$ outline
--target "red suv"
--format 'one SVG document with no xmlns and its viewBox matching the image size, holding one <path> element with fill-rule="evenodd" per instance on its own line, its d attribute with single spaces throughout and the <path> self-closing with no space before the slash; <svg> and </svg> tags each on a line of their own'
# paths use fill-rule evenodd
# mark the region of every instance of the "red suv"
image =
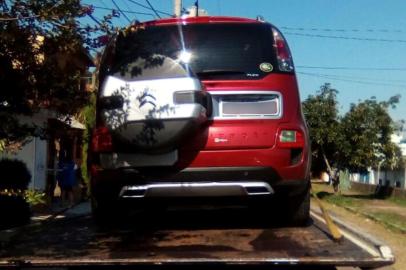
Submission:
<svg viewBox="0 0 406 270">
<path fill-rule="evenodd" d="M 309 180 L 310 154 L 308 133 L 302 111 L 292 57 L 285 39 L 277 28 L 270 24 L 260 20 L 226 17 L 192 17 L 163 19 L 134 25 L 114 36 L 106 47 L 100 64 L 97 109 L 97 123 L 92 135 L 91 156 L 91 181 L 93 214 L 99 221 L 120 209 L 117 203 L 130 201 L 138 205 L 164 199 L 177 198 L 203 198 L 211 200 L 215 198 L 277 198 L 292 223 L 301 225 L 307 221 L 309 214 Z"/>
</svg>

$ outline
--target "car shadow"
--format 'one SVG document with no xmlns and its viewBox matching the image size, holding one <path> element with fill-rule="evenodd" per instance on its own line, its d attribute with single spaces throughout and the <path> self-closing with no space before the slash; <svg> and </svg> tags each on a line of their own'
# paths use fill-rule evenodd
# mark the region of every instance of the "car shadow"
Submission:
<svg viewBox="0 0 406 270">
<path fill-rule="evenodd" d="M 117 230 L 130 229 L 155 231 L 162 230 L 191 230 L 224 229 L 256 229 L 273 228 L 292 227 L 285 215 L 283 207 L 276 204 L 265 206 L 256 206 L 240 204 L 218 205 L 204 205 L 194 202 L 190 204 L 158 206 L 151 206 L 145 209 L 140 210 L 129 211 L 124 215 L 98 227 L 102 230 Z M 314 223 L 310 217 L 305 227 L 311 226 Z"/>
</svg>

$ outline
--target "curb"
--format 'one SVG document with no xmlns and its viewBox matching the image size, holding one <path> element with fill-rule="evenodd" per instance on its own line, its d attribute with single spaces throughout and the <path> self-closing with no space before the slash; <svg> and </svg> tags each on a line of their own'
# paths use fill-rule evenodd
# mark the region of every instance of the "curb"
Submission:
<svg viewBox="0 0 406 270">
<path fill-rule="evenodd" d="M 347 231 L 351 232 L 351 233 L 356 235 L 365 241 L 373 243 L 376 246 L 386 246 L 386 243 L 376 238 L 368 233 L 364 231 L 357 225 L 344 220 L 337 216 L 335 212 L 332 210 L 328 210 L 330 213 L 332 219 L 340 228 L 344 228 Z M 320 215 L 321 211 L 315 207 L 314 207 L 310 210 Z"/>
<path fill-rule="evenodd" d="M 403 228 L 398 226 L 398 225 L 387 222 L 384 220 L 376 217 L 370 214 L 361 212 L 357 210 L 354 208 L 346 206 L 343 206 L 329 202 L 322 200 L 325 202 L 329 204 L 334 205 L 338 207 L 340 207 L 352 213 L 360 215 L 372 220 L 380 224 L 388 227 L 394 230 L 396 230 L 403 234 L 406 234 L 406 229 Z"/>
<path fill-rule="evenodd" d="M 374 221 L 385 226 L 387 226 L 395 230 L 399 231 L 403 234 L 406 234 L 406 229 L 403 228 L 395 224 L 391 223 L 388 222 L 382 219 L 376 217 L 370 214 L 357 211 L 356 209 L 346 206 L 342 206 L 336 205 L 343 208 L 351 212 L 361 215 Z"/>
</svg>

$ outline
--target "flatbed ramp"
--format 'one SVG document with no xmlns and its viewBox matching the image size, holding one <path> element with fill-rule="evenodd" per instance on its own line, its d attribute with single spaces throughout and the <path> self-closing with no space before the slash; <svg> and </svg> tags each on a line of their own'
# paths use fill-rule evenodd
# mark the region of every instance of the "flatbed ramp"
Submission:
<svg viewBox="0 0 406 270">
<path fill-rule="evenodd" d="M 136 227 L 131 223 L 115 228 L 101 229 L 95 226 L 89 215 L 56 221 L 44 226 L 33 227 L 18 233 L 0 252 L 0 267 L 12 268 L 49 267 L 83 267 L 146 266 L 154 267 L 169 266 L 212 266 L 216 265 L 229 267 L 245 265 L 250 266 L 324 266 L 328 267 L 346 266 L 366 268 L 377 268 L 392 264 L 394 258 L 389 248 L 367 236 L 359 234 L 351 227 L 339 222 L 339 226 L 345 238 L 338 242 L 333 240 L 319 213 L 312 211 L 312 220 L 307 227 L 300 228 L 271 226 L 267 228 L 252 226 L 224 226 L 221 222 L 215 226 L 195 226 L 188 224 L 165 226 L 158 224 Z M 194 217 L 190 216 L 183 220 L 205 220 L 212 215 L 205 217 L 198 214 Z M 219 215 L 219 219 L 230 219 Z M 239 220 L 247 217 L 234 217 Z"/>
</svg>

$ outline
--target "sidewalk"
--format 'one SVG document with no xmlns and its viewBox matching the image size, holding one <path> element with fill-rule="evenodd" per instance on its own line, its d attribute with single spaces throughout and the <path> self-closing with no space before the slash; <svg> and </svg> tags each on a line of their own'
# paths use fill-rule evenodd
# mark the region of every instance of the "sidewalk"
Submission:
<svg viewBox="0 0 406 270">
<path fill-rule="evenodd" d="M 77 216 L 81 216 L 90 214 L 91 209 L 90 208 L 90 202 L 88 201 L 84 201 L 76 204 L 70 207 L 63 207 L 61 206 L 57 203 L 55 203 L 47 209 L 46 210 L 36 211 L 34 209 L 31 219 L 32 222 L 38 222 L 43 221 L 54 218 L 57 219 L 73 217 Z"/>
<path fill-rule="evenodd" d="M 4 230 L 0 231 L 0 249 L 18 235 L 23 232 L 39 226 L 47 226 L 47 224 L 51 224 L 53 220 L 61 220 L 79 217 L 89 215 L 91 212 L 90 201 L 84 201 L 76 204 L 71 207 L 60 207 L 56 205 L 56 204 L 49 208 L 40 212 L 33 212 L 31 219 L 31 223 L 25 225 Z"/>
<path fill-rule="evenodd" d="M 331 204 L 342 207 L 351 212 L 361 215 L 377 222 L 383 225 L 387 228 L 394 231 L 406 234 L 406 202 L 402 201 L 394 201 L 390 198 L 386 199 L 379 199 L 374 197 L 374 194 L 363 194 L 359 192 L 351 191 L 345 191 L 340 194 L 334 194 L 333 187 L 326 184 L 314 183 L 312 185 L 314 191 L 320 199 Z"/>
</svg>

